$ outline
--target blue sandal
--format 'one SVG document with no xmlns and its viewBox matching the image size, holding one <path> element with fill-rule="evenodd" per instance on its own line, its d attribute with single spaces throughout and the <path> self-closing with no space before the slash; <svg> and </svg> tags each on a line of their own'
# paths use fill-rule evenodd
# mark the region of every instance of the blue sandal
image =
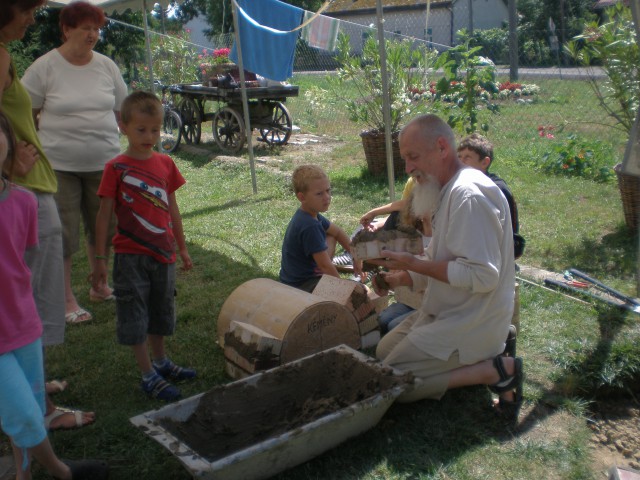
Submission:
<svg viewBox="0 0 640 480">
<path fill-rule="evenodd" d="M 148 395 L 153 398 L 165 401 L 173 401 L 178 399 L 181 397 L 181 393 L 179 389 L 165 380 L 162 376 L 156 374 L 151 380 L 142 382 L 141 385 L 142 390 Z"/>
<path fill-rule="evenodd" d="M 163 367 L 159 367 L 154 364 L 153 367 L 156 372 L 161 376 L 175 381 L 189 380 L 196 377 L 196 370 L 191 368 L 181 367 L 170 361 L 168 366 Z"/>
</svg>

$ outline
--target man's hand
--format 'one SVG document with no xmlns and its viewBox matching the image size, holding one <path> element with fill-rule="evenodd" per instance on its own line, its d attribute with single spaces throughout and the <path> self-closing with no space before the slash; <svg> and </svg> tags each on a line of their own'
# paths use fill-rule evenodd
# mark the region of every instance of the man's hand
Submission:
<svg viewBox="0 0 640 480">
<path fill-rule="evenodd" d="M 370 263 L 384 267 L 390 270 L 412 270 L 417 260 L 413 254 L 406 252 L 394 252 L 390 250 L 383 250 L 384 258 L 366 260 Z"/>
<path fill-rule="evenodd" d="M 379 272 L 372 281 L 375 293 L 381 296 L 388 294 L 389 291 L 401 286 L 412 286 L 412 280 L 407 271 L 396 271 L 394 272 Z M 382 286 L 381 283 L 387 284 Z"/>
</svg>

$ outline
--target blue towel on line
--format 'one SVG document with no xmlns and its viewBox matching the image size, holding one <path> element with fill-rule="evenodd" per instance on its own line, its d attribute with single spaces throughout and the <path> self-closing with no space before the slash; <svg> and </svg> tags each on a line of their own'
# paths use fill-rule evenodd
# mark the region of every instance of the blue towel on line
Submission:
<svg viewBox="0 0 640 480">
<path fill-rule="evenodd" d="M 237 4 L 244 12 L 238 11 L 239 36 L 242 48 L 243 60 L 243 65 L 245 69 L 272 80 L 283 81 L 291 77 L 293 73 L 293 64 L 296 42 L 300 31 L 288 33 L 278 33 L 255 25 L 250 19 L 262 26 L 281 31 L 287 31 L 298 27 L 301 23 L 304 10 L 276 0 L 237 0 Z M 238 62 L 236 45 L 234 44 L 230 56 L 231 61 Z"/>
</svg>

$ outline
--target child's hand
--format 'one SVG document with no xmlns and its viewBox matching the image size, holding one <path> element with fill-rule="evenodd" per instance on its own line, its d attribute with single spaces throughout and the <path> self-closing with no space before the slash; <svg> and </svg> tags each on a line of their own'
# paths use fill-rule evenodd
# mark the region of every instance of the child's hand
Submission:
<svg viewBox="0 0 640 480">
<path fill-rule="evenodd" d="M 351 255 L 353 260 L 352 261 L 354 269 L 354 276 L 357 276 L 362 278 L 363 274 L 363 269 L 362 271 L 363 266 L 363 262 L 361 260 L 357 260 L 353 255 L 353 252 L 350 252 Z"/>
<path fill-rule="evenodd" d="M 371 223 L 375 218 L 376 215 L 370 211 L 366 213 L 360 218 L 360 223 L 364 226 L 362 227 L 368 228 Z"/>
<path fill-rule="evenodd" d="M 102 259 L 97 259 L 96 263 L 95 268 L 91 276 L 92 288 L 96 291 L 102 291 L 106 287 L 107 283 L 107 271 L 106 260 Z"/>
<path fill-rule="evenodd" d="M 35 146 L 24 141 L 19 141 L 16 145 L 16 154 L 15 175 L 24 176 L 29 173 L 39 158 L 38 152 Z"/>
<path fill-rule="evenodd" d="M 186 249 L 180 251 L 180 256 L 182 261 L 182 265 L 181 269 L 184 271 L 188 271 L 188 270 L 192 269 L 193 265 L 192 261 L 188 252 Z"/>
</svg>

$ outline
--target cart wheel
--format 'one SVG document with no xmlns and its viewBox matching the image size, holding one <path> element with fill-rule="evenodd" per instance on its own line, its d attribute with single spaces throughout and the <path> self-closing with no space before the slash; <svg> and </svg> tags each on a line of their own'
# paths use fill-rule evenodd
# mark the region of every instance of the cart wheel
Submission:
<svg viewBox="0 0 640 480">
<path fill-rule="evenodd" d="M 212 124 L 214 140 L 223 151 L 231 153 L 236 153 L 242 149 L 246 139 L 244 121 L 241 115 L 235 110 L 228 107 L 224 107 L 217 111 L 214 117 Z"/>
<path fill-rule="evenodd" d="M 174 110 L 165 110 L 160 141 L 161 152 L 168 154 L 173 152 L 178 148 L 181 138 L 181 133 L 182 124 L 180 115 Z"/>
<path fill-rule="evenodd" d="M 182 123 L 182 136 L 187 144 L 199 144 L 201 137 L 201 117 L 199 109 L 196 103 L 192 98 L 186 97 L 180 102 L 179 107 Z"/>
<path fill-rule="evenodd" d="M 292 122 L 290 114 L 282 102 L 276 102 L 271 115 L 271 124 L 269 128 L 260 129 L 261 136 L 264 141 L 271 145 L 282 145 L 286 144 L 290 137 L 292 130 Z"/>
</svg>

